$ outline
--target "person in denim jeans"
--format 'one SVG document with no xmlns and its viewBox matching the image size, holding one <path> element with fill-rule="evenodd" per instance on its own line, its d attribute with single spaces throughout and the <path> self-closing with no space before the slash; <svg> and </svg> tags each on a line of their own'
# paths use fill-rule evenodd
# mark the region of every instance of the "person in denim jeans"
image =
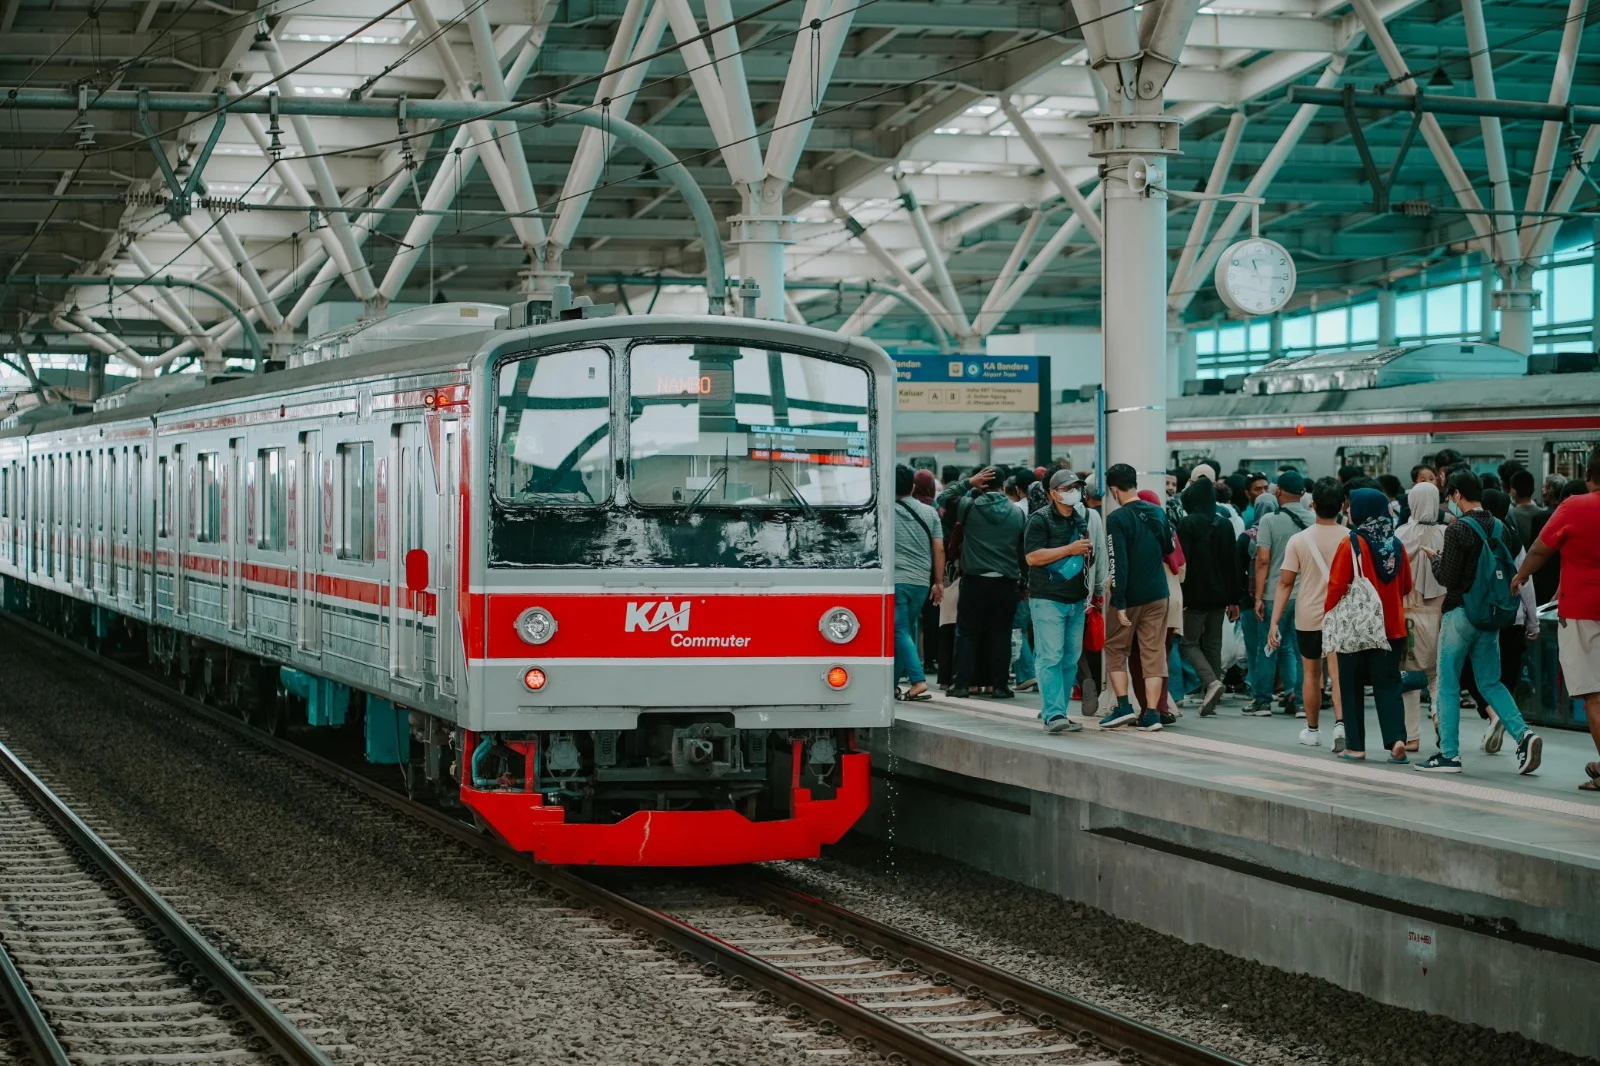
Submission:
<svg viewBox="0 0 1600 1066">
<path fill-rule="evenodd" d="M 1459 742 L 1461 677 L 1464 667 L 1470 662 L 1478 686 L 1506 731 L 1517 744 L 1518 774 L 1530 774 L 1540 766 L 1543 741 L 1527 726 L 1512 696 L 1500 679 L 1499 631 L 1478 629 L 1469 618 L 1463 600 L 1474 585 L 1480 552 L 1488 550 L 1486 542 L 1506 535 L 1505 527 L 1482 507 L 1482 483 L 1470 469 L 1463 468 L 1449 474 L 1445 495 L 1456 520 L 1446 531 L 1442 550 L 1432 559 L 1432 572 L 1445 589 L 1439 639 L 1438 698 L 1439 752 L 1414 767 L 1419 772 L 1460 773 Z"/>
<path fill-rule="evenodd" d="M 1305 485 L 1303 475 L 1291 468 L 1281 471 L 1277 482 L 1270 491 L 1276 499 L 1277 509 L 1262 516 L 1258 524 L 1254 585 L 1255 601 L 1251 613 L 1260 624 L 1259 632 L 1266 661 L 1276 660 L 1275 674 L 1283 681 L 1282 706 L 1285 714 L 1296 715 L 1296 696 L 1302 686 L 1302 663 L 1298 638 L 1294 625 L 1297 603 L 1292 598 L 1288 601 L 1277 631 L 1278 645 L 1275 653 L 1266 652 L 1265 643 L 1271 635 L 1267 622 L 1273 615 L 1272 599 L 1281 577 L 1281 568 L 1288 540 L 1297 533 L 1315 522 L 1315 516 L 1302 502 Z M 1259 716 L 1261 697 L 1258 691 L 1246 715 Z M 1272 683 L 1268 680 L 1266 701 L 1270 704 Z"/>
<path fill-rule="evenodd" d="M 1081 507 L 1083 478 L 1071 471 L 1057 471 L 1049 484 L 1050 505 L 1033 513 L 1025 527 L 1023 546 L 1028 567 L 1029 609 L 1034 627 L 1036 669 L 1043 704 L 1041 714 L 1046 731 L 1056 733 L 1082 729 L 1067 717 L 1069 697 L 1077 675 L 1090 592 L 1095 586 L 1096 561 L 1104 558 L 1103 531 L 1099 531 L 1100 545 L 1096 551 L 1096 516 Z"/>
<path fill-rule="evenodd" d="M 897 699 L 925 702 L 931 698 L 918 651 L 918 627 L 925 602 L 939 603 L 942 597 L 944 564 L 942 529 L 937 511 L 913 497 L 915 473 L 911 468 L 902 464 L 896 468 L 896 499 L 894 508 L 895 676 L 907 678 L 907 688 L 903 691 L 896 689 Z"/>
</svg>

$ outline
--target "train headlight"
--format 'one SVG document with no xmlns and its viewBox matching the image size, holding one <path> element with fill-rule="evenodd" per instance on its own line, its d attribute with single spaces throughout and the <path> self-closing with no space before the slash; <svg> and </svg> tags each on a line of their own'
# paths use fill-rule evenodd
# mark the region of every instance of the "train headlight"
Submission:
<svg viewBox="0 0 1600 1066">
<path fill-rule="evenodd" d="M 819 629 L 824 637 L 835 644 L 845 644 L 854 639 L 860 628 L 857 618 L 848 608 L 836 607 L 825 612 L 819 623 Z"/>
<path fill-rule="evenodd" d="M 531 645 L 543 645 L 553 638 L 558 628 L 557 622 L 549 611 L 541 607 L 532 607 L 519 614 L 514 626 L 522 640 Z"/>
</svg>

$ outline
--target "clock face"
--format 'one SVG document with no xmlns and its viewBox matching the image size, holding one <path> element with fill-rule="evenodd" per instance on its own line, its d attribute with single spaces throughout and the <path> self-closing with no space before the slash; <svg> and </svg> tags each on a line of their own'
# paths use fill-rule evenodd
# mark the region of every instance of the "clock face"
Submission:
<svg viewBox="0 0 1600 1066">
<path fill-rule="evenodd" d="M 1281 310 L 1293 295 L 1296 282 L 1296 270 L 1288 251 L 1275 241 L 1258 237 L 1253 237 L 1235 243 L 1224 252 L 1218 263 L 1214 279 L 1220 297 L 1234 311 L 1251 316 L 1270 314 Z"/>
</svg>

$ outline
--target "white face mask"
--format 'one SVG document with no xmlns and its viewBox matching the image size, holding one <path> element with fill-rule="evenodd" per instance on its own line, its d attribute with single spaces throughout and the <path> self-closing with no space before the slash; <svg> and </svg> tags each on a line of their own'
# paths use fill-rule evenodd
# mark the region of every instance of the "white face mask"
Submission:
<svg viewBox="0 0 1600 1066">
<path fill-rule="evenodd" d="M 1081 500 L 1082 494 L 1079 489 L 1074 488 L 1060 491 L 1056 493 L 1056 497 L 1062 505 L 1070 508 L 1076 506 Z"/>
</svg>

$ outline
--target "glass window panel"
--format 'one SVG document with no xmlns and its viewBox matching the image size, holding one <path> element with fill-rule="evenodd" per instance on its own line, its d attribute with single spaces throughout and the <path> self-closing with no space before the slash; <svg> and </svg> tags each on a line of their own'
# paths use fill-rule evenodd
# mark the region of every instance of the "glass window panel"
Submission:
<svg viewBox="0 0 1600 1066">
<path fill-rule="evenodd" d="M 1264 318 L 1252 322 L 1249 327 L 1248 349 L 1253 352 L 1268 352 L 1270 348 L 1270 322 Z"/>
<path fill-rule="evenodd" d="M 1482 317 L 1482 285 L 1481 280 L 1474 279 L 1462 285 L 1466 317 L 1466 329 L 1469 334 L 1480 334 L 1483 328 Z"/>
<path fill-rule="evenodd" d="M 496 496 L 507 503 L 546 506 L 591 506 L 605 503 L 612 495 L 610 352 L 600 347 L 537 355 L 503 364 L 499 372 L 499 396 L 493 478 Z"/>
<path fill-rule="evenodd" d="M 1198 330 L 1196 340 L 1197 354 L 1204 356 L 1216 354 L 1217 339 L 1216 332 L 1211 329 Z"/>
<path fill-rule="evenodd" d="M 220 540 L 221 490 L 218 453 L 204 453 L 198 456 L 199 476 L 199 502 L 196 529 L 196 540 L 200 543 L 216 543 Z"/>
<path fill-rule="evenodd" d="M 1311 317 L 1307 314 L 1301 314 L 1285 318 L 1283 331 L 1284 345 L 1285 349 L 1303 349 L 1311 346 Z"/>
<path fill-rule="evenodd" d="M 870 380 L 863 368 L 796 353 L 727 345 L 643 343 L 631 349 L 630 497 L 640 505 L 674 507 L 794 508 L 859 506 L 872 500 Z"/>
<path fill-rule="evenodd" d="M 1414 340 L 1422 335 L 1422 293 L 1409 293 L 1396 298 L 1396 330 L 1398 338 L 1406 340 Z"/>
<path fill-rule="evenodd" d="M 1593 319 L 1593 295 L 1592 284 L 1593 268 L 1590 263 L 1581 263 L 1562 267 L 1554 271 L 1555 279 L 1553 291 L 1547 298 L 1553 296 L 1555 321 L 1566 323 L 1587 323 Z"/>
<path fill-rule="evenodd" d="M 1349 340 L 1352 345 L 1360 345 L 1375 344 L 1378 336 L 1378 319 L 1376 301 L 1364 301 L 1353 306 L 1351 317 L 1351 333 Z"/>
<path fill-rule="evenodd" d="M 1219 332 L 1218 350 L 1222 353 L 1236 353 L 1245 351 L 1246 332 L 1243 325 L 1233 325 L 1222 328 Z"/>
<path fill-rule="evenodd" d="M 1344 346 L 1348 343 L 1346 309 L 1342 307 L 1317 313 L 1316 337 L 1319 348 Z"/>
<path fill-rule="evenodd" d="M 341 559 L 370 563 L 375 557 L 376 488 L 374 462 L 374 446 L 372 441 L 340 444 L 337 450 L 341 483 L 342 517 L 340 525 L 341 536 L 338 554 Z"/>
<path fill-rule="evenodd" d="M 259 495 L 256 504 L 256 514 L 259 521 L 257 547 L 263 550 L 280 551 L 284 549 L 286 537 L 286 508 L 283 448 L 263 449 L 258 452 L 256 477 Z"/>
<path fill-rule="evenodd" d="M 1462 305 L 1463 287 L 1458 285 L 1449 285 L 1429 290 L 1426 294 L 1429 335 L 1435 337 L 1453 337 L 1459 335 Z"/>
</svg>

